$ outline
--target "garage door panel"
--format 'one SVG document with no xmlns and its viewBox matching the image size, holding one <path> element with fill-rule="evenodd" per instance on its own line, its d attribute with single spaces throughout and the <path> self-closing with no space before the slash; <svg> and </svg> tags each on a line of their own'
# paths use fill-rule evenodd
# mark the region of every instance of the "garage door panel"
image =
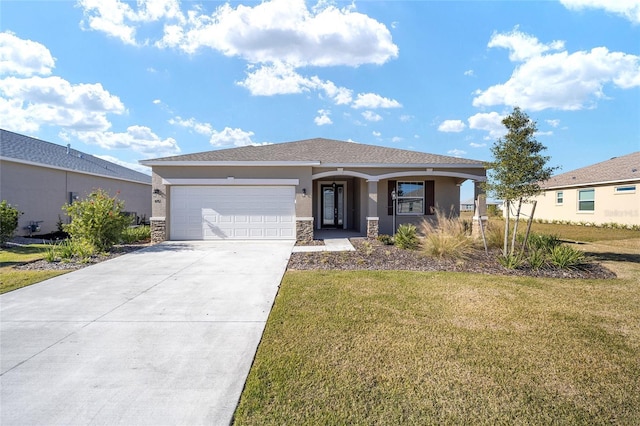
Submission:
<svg viewBox="0 0 640 426">
<path fill-rule="evenodd" d="M 171 200 L 170 239 L 295 239 L 295 191 L 293 186 L 256 187 L 191 186 L 171 188 Z"/>
</svg>

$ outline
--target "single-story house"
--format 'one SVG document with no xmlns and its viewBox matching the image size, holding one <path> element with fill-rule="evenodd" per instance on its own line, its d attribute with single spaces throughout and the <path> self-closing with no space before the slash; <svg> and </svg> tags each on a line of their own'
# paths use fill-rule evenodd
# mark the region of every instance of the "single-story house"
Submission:
<svg viewBox="0 0 640 426">
<path fill-rule="evenodd" d="M 592 165 L 568 172 L 556 175 L 541 185 L 544 190 L 543 194 L 531 199 L 537 201 L 534 218 L 550 221 L 554 220 L 601 225 L 611 223 L 629 226 L 640 226 L 640 151 L 623 156 L 617 157 Z M 529 204 L 527 214 L 531 211 Z"/>
<path fill-rule="evenodd" d="M 305 241 L 313 238 L 314 231 L 326 228 L 352 230 L 373 238 L 379 233 L 392 234 L 394 224 L 415 223 L 433 216 L 435 207 L 460 212 L 460 185 L 468 179 L 478 183 L 487 179 L 483 162 L 466 159 L 356 143 L 318 138 L 292 142 L 234 148 L 146 160 L 140 163 L 152 167 L 153 199 L 152 223 L 152 240 L 247 239 L 295 239 Z"/>
<path fill-rule="evenodd" d="M 71 148 L 0 129 L 0 198 L 14 206 L 23 213 L 20 218 L 16 235 L 43 234 L 56 231 L 60 220 L 66 224 L 67 218 L 62 209 L 63 205 L 85 197 L 95 189 L 102 189 L 124 201 L 126 211 L 136 216 L 138 220 L 148 220 L 151 214 L 151 177 L 144 174 Z"/>
</svg>

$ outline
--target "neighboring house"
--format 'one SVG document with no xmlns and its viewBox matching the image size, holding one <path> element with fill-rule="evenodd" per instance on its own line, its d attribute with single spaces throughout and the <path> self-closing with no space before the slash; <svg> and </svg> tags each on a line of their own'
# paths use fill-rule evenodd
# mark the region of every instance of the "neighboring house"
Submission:
<svg viewBox="0 0 640 426">
<path fill-rule="evenodd" d="M 151 221 L 153 240 L 244 239 L 295 239 L 302 241 L 312 239 L 314 230 L 326 228 L 349 229 L 371 237 L 394 233 L 393 224 L 418 223 L 425 218 L 433 217 L 434 208 L 439 207 L 447 211 L 459 212 L 460 184 L 469 179 L 479 183 L 487 179 L 484 162 L 397 149 L 325 139 L 310 139 L 301 141 L 259 146 L 251 146 L 140 161 L 145 165 L 152 167 L 154 201 Z M 394 214 L 393 190 L 397 207 Z"/>
<path fill-rule="evenodd" d="M 0 129 L 0 198 L 15 206 L 23 213 L 19 219 L 17 235 L 27 235 L 33 233 L 47 233 L 56 231 L 59 219 L 66 223 L 67 218 L 63 211 L 62 206 L 75 200 L 85 198 L 92 190 L 100 188 L 117 197 L 125 202 L 125 210 L 141 219 L 150 217 L 151 209 L 151 177 L 147 175 L 72 149 L 68 146 L 62 146 Z"/>
<path fill-rule="evenodd" d="M 609 223 L 640 226 L 640 151 L 612 159 L 555 176 L 541 185 L 544 190 L 543 194 L 532 199 L 537 201 L 534 219 L 582 222 L 600 225 Z M 525 213 L 529 214 L 530 205 Z"/>
</svg>

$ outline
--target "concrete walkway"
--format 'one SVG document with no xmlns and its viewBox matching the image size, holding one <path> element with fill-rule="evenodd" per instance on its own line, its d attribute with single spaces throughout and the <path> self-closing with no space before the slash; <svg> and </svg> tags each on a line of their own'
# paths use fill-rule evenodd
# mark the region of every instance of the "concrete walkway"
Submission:
<svg viewBox="0 0 640 426">
<path fill-rule="evenodd" d="M 165 243 L 67 274 L 0 296 L 0 425 L 200 425 L 227 425 L 231 421 L 293 246 L 293 242 L 225 242 L 177 242 Z"/>
<path fill-rule="evenodd" d="M 348 238 L 329 238 L 323 240 L 325 245 L 307 246 L 296 246 L 293 248 L 293 252 L 306 252 L 329 251 L 331 252 L 336 251 L 355 251 L 355 249 L 351 243 Z"/>
</svg>

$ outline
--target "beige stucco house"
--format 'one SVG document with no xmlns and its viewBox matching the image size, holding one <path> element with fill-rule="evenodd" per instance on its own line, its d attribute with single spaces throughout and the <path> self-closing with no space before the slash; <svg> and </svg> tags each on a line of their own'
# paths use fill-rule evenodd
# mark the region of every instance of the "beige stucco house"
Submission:
<svg viewBox="0 0 640 426">
<path fill-rule="evenodd" d="M 259 146 L 250 146 L 140 161 L 145 165 L 152 167 L 153 191 L 152 234 L 154 240 L 243 239 L 296 239 L 300 241 L 312 239 L 315 230 L 327 228 L 352 230 L 372 238 L 380 233 L 392 234 L 394 224 L 415 223 L 432 216 L 436 206 L 448 211 L 460 212 L 460 185 L 468 179 L 480 183 L 487 178 L 484 164 L 479 161 L 328 139 L 310 139 L 300 141 Z"/>
<path fill-rule="evenodd" d="M 542 184 L 544 191 L 541 195 L 531 199 L 537 201 L 534 218 L 551 221 L 555 220 L 602 225 L 612 223 L 629 226 L 640 226 L 640 151 L 575 170 L 557 175 Z"/>
<path fill-rule="evenodd" d="M 23 213 L 19 219 L 16 235 L 28 235 L 32 233 L 44 234 L 56 231 L 59 220 L 67 221 L 61 206 L 76 199 L 82 199 L 95 189 L 102 189 L 124 201 L 126 210 L 140 218 L 149 218 L 151 213 L 151 177 L 147 175 L 70 148 L 0 129 L 0 198 L 15 206 Z"/>
</svg>

